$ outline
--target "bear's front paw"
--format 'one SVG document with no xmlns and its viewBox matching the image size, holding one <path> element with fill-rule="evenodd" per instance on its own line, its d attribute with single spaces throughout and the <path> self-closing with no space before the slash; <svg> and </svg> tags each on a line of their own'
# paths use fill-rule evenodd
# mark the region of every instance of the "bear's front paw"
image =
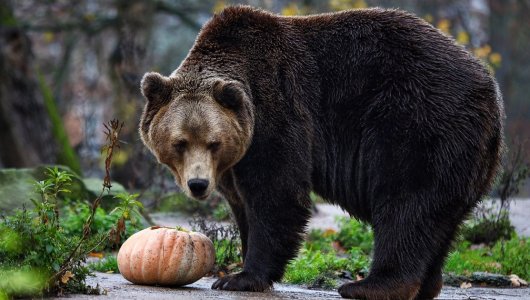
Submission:
<svg viewBox="0 0 530 300">
<path fill-rule="evenodd" d="M 212 289 L 226 290 L 233 291 L 242 291 L 261 292 L 269 290 L 272 288 L 272 282 L 268 282 L 262 279 L 257 276 L 247 272 L 243 271 L 243 272 L 235 274 L 225 276 L 219 279 L 212 285 Z"/>
</svg>

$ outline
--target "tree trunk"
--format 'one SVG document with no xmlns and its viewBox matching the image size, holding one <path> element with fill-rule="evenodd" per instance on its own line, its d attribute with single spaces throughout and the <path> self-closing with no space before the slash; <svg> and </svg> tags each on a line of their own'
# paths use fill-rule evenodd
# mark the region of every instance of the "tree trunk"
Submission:
<svg viewBox="0 0 530 300">
<path fill-rule="evenodd" d="M 32 166 L 43 163 L 51 163 L 55 161 L 57 148 L 52 134 L 51 127 L 36 78 L 36 73 L 32 63 L 33 59 L 30 41 L 25 32 L 17 26 L 9 1 L 3 1 L 0 5 L 0 144 L 0 164 L 4 167 L 23 167 Z"/>
</svg>

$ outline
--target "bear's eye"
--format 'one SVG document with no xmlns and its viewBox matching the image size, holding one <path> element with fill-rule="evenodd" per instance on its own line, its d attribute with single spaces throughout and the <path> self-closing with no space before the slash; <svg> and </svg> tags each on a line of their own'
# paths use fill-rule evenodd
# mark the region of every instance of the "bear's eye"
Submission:
<svg viewBox="0 0 530 300">
<path fill-rule="evenodd" d="M 182 153 L 186 150 L 188 143 L 186 140 L 179 140 L 178 142 L 173 145 L 175 149 L 178 153 Z"/>
<path fill-rule="evenodd" d="M 212 142 L 208 144 L 207 148 L 214 153 L 218 151 L 220 147 L 221 143 L 219 142 Z"/>
</svg>

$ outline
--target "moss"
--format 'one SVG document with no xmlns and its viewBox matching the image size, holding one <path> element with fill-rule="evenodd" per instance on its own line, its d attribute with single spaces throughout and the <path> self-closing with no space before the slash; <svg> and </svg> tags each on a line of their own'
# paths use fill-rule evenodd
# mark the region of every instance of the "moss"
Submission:
<svg viewBox="0 0 530 300">
<path fill-rule="evenodd" d="M 59 147 L 59 150 L 57 158 L 57 162 L 60 164 L 66 165 L 79 175 L 82 175 L 79 159 L 73 148 L 71 146 L 61 118 L 52 95 L 51 89 L 49 87 L 45 82 L 44 77 L 40 74 L 38 74 L 38 83 L 44 100 L 44 104 L 52 125 L 52 133 Z"/>
</svg>

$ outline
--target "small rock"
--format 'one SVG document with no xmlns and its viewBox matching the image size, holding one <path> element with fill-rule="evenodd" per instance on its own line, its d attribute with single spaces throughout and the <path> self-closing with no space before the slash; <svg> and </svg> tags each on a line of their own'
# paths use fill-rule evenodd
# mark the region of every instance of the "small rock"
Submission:
<svg viewBox="0 0 530 300">
<path fill-rule="evenodd" d="M 472 284 L 468 282 L 463 282 L 460 286 L 460 288 L 465 289 L 471 288 L 472 286 Z"/>
<path fill-rule="evenodd" d="M 515 287 L 528 286 L 528 282 L 518 277 L 517 275 L 513 274 L 511 275 L 509 275 L 509 277 L 511 282 L 511 286 Z"/>
<path fill-rule="evenodd" d="M 353 280 L 353 277 L 351 272 L 346 270 L 342 270 L 344 271 L 341 271 L 338 277 L 341 278 L 347 279 L 349 280 Z"/>
</svg>

